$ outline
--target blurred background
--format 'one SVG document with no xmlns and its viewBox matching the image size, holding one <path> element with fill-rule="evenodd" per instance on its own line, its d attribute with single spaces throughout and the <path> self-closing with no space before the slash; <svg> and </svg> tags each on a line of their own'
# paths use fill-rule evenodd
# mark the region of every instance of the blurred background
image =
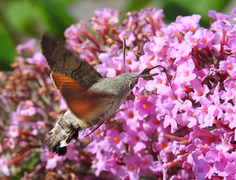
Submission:
<svg viewBox="0 0 236 180">
<path fill-rule="evenodd" d="M 59 38 L 63 38 L 65 30 L 71 25 L 81 20 L 85 21 L 87 27 L 90 28 L 89 20 L 93 15 L 94 10 L 102 10 L 105 8 L 109 8 L 119 10 L 122 12 L 120 16 L 120 24 L 124 18 L 126 13 L 130 11 L 139 10 L 150 7 L 164 10 L 165 22 L 169 23 L 174 21 L 178 15 L 187 16 L 185 15 L 200 14 L 202 17 L 201 22 L 201 26 L 205 27 L 209 27 L 208 10 L 215 10 L 218 12 L 222 12 L 226 14 L 231 15 L 232 8 L 236 7 L 236 0 L 157 0 L 82 0 L 0 0 L 0 71 L 7 70 L 11 70 L 10 64 L 11 64 L 17 55 L 15 49 L 18 44 L 26 43 L 30 38 L 36 38 L 38 43 L 43 33 L 47 33 Z M 39 52 L 39 42 L 37 46 Z"/>
</svg>

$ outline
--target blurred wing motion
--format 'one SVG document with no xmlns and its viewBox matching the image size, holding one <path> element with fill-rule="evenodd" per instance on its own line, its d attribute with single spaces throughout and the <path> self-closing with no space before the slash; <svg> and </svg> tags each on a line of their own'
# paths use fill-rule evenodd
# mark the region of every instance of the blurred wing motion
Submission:
<svg viewBox="0 0 236 180">
<path fill-rule="evenodd" d="M 74 56 L 71 52 L 64 48 L 64 46 L 45 35 L 43 35 L 41 41 L 41 45 L 42 53 L 47 60 L 47 63 L 51 71 L 62 74 L 76 81 L 84 86 L 89 87 L 93 85 L 95 83 L 100 79 L 102 78 L 100 74 L 91 66 L 85 61 L 81 60 Z"/>
</svg>

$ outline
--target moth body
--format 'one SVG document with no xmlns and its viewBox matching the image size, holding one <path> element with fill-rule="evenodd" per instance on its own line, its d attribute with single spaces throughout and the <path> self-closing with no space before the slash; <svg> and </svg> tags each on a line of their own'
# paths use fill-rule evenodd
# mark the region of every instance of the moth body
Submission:
<svg viewBox="0 0 236 180">
<path fill-rule="evenodd" d="M 58 120 L 53 129 L 49 132 L 49 136 L 45 142 L 45 143 L 49 150 L 55 152 L 59 155 L 63 155 L 67 152 L 66 146 L 74 139 L 76 140 L 78 137 L 78 131 L 91 127 L 101 122 L 103 122 L 117 111 L 122 103 L 124 102 L 126 98 L 130 93 L 133 87 L 137 84 L 138 80 L 138 76 L 131 74 L 122 74 L 116 77 L 108 78 L 104 78 L 100 79 L 97 83 L 93 84 L 88 90 L 88 92 L 109 93 L 113 95 L 110 102 L 104 107 L 99 110 L 98 116 L 92 119 L 85 119 L 76 117 L 73 113 L 69 110 Z M 80 104 L 76 105 L 80 107 Z"/>
<path fill-rule="evenodd" d="M 98 92 L 102 94 L 110 94 L 111 96 L 107 104 L 100 109 L 100 115 L 95 120 L 91 120 L 93 125 L 104 121 L 116 112 L 127 97 L 130 93 L 133 88 L 137 83 L 138 82 L 138 78 L 136 75 L 132 74 L 122 74 L 115 77 L 107 78 L 103 78 L 93 85 L 91 87 L 88 91 L 89 92 Z"/>
</svg>

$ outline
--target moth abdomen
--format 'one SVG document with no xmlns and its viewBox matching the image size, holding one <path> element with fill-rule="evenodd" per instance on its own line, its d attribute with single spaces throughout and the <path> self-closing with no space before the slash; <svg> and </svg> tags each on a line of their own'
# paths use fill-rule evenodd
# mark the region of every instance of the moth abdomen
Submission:
<svg viewBox="0 0 236 180">
<path fill-rule="evenodd" d="M 65 155 L 67 151 L 67 145 L 74 139 L 76 140 L 78 137 L 78 132 L 86 127 L 80 127 L 80 119 L 76 118 L 70 118 L 71 114 L 70 110 L 69 112 L 68 110 L 57 122 L 54 127 L 49 133 L 47 138 L 45 142 L 46 147 L 50 150 L 48 151 L 52 151 L 61 156 L 61 155 Z"/>
</svg>

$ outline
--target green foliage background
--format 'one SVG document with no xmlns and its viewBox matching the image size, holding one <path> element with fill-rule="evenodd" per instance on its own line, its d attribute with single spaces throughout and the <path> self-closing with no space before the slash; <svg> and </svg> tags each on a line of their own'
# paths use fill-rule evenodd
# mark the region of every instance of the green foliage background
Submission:
<svg viewBox="0 0 236 180">
<path fill-rule="evenodd" d="M 15 48 L 19 43 L 24 43 L 31 38 L 35 38 L 39 40 L 42 34 L 46 32 L 57 37 L 63 37 L 65 29 L 72 24 L 77 22 L 67 11 L 68 7 L 77 1 L 78 1 L 82 4 L 85 0 L 0 0 L 0 70 L 11 70 L 10 65 L 13 61 L 16 54 Z M 121 10 L 122 11 L 121 20 L 125 17 L 126 12 L 135 10 L 139 10 L 143 8 L 152 7 L 160 8 L 164 10 L 166 24 L 175 20 L 178 15 L 186 15 L 199 14 L 202 16 L 201 25 L 205 27 L 209 26 L 208 10 L 215 10 L 219 12 L 223 11 L 230 0 L 159 0 L 128 0 Z M 97 9 L 91 3 L 91 8 Z M 103 3 L 103 0 L 97 0 L 102 3 Z M 106 3 L 104 3 L 104 8 L 106 7 Z M 163 5 L 158 7 L 159 4 Z M 109 0 L 112 1 L 116 0 Z"/>
</svg>

